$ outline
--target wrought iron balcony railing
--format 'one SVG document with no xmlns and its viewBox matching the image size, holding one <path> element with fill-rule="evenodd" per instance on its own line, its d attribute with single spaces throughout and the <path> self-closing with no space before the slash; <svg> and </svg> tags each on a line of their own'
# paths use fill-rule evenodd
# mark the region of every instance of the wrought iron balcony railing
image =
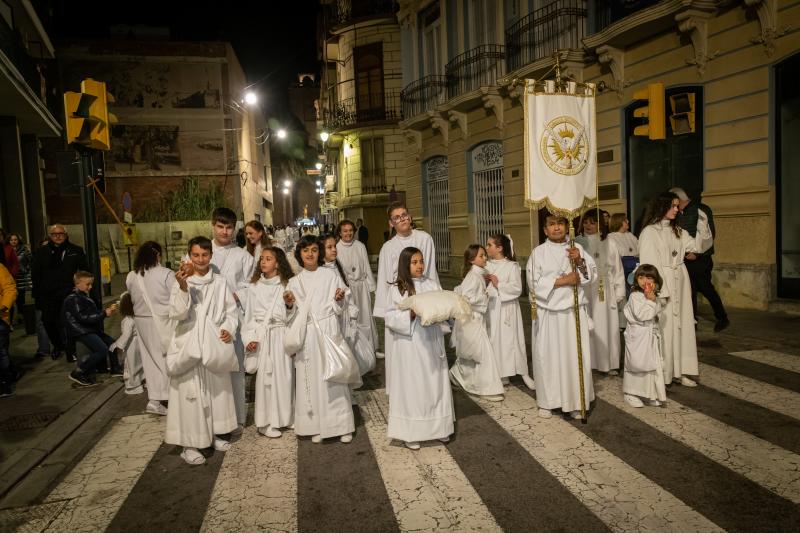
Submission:
<svg viewBox="0 0 800 533">
<path fill-rule="evenodd" d="M 429 75 L 413 82 L 407 85 L 400 93 L 403 118 L 410 118 L 435 109 L 437 105 L 445 103 L 448 97 L 448 84 L 447 77 L 442 75 Z"/>
<path fill-rule="evenodd" d="M 504 45 L 488 44 L 476 47 L 456 57 L 446 65 L 445 69 L 448 85 L 448 98 L 453 98 L 481 87 L 494 85 L 497 79 L 505 75 L 505 62 L 506 54 Z"/>
<path fill-rule="evenodd" d="M 585 0 L 557 0 L 532 12 L 509 28 L 506 32 L 506 44 L 508 71 L 514 71 L 526 65 L 543 58 L 552 56 L 558 50 L 581 48 L 581 40 L 586 34 L 586 12 Z"/>
<path fill-rule="evenodd" d="M 45 100 L 41 90 L 42 77 L 37 67 L 36 61 L 29 56 L 23 44 L 22 38 L 18 33 L 7 24 L 4 18 L 0 17 L 0 49 L 8 58 L 20 73 L 34 94 Z"/>
<path fill-rule="evenodd" d="M 638 11 L 656 4 L 661 0 L 595 0 L 594 19 L 594 32 L 599 32 L 614 23 Z"/>
<path fill-rule="evenodd" d="M 396 89 L 359 93 L 352 80 L 348 80 L 329 89 L 323 111 L 323 120 L 325 128 L 329 131 L 334 131 L 385 122 L 396 123 L 403 119 L 400 103 L 400 91 Z M 342 93 L 352 96 L 341 98 Z"/>
<path fill-rule="evenodd" d="M 338 0 L 333 11 L 333 22 L 334 26 L 339 26 L 352 23 L 371 18 L 382 16 L 393 16 L 396 11 L 396 2 L 393 0 Z"/>
</svg>

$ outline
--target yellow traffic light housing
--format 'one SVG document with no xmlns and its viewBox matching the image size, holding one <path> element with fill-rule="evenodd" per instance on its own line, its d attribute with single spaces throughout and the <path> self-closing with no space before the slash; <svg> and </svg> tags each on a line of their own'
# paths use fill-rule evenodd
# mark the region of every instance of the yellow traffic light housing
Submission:
<svg viewBox="0 0 800 533">
<path fill-rule="evenodd" d="M 105 83 L 96 81 L 90 78 L 82 81 L 81 86 L 81 93 L 69 92 L 64 93 L 65 118 L 68 144 L 80 144 L 92 149 L 106 151 L 110 150 L 110 130 L 111 124 L 116 123 L 117 119 L 108 109 L 108 104 L 114 102 L 113 96 L 107 93 Z"/>
<path fill-rule="evenodd" d="M 672 95 L 669 97 L 672 114 L 669 116 L 673 135 L 681 135 L 695 133 L 695 114 L 696 110 L 695 103 L 695 93 L 690 92 Z"/>
<path fill-rule="evenodd" d="M 662 140 L 666 138 L 665 109 L 665 96 L 663 83 L 654 83 L 634 93 L 634 100 L 645 100 L 647 104 L 634 110 L 633 115 L 637 118 L 644 118 L 646 123 L 635 127 L 634 130 L 634 135 L 639 136 L 645 136 L 652 140 Z"/>
</svg>

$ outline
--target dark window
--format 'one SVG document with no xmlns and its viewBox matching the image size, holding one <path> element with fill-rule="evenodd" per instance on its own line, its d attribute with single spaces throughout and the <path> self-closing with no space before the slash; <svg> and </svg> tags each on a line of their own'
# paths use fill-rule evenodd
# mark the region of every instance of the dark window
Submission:
<svg viewBox="0 0 800 533">
<path fill-rule="evenodd" d="M 359 121 L 384 120 L 384 114 L 383 65 L 382 43 L 376 43 L 354 48 L 356 93 L 356 109 Z"/>
</svg>

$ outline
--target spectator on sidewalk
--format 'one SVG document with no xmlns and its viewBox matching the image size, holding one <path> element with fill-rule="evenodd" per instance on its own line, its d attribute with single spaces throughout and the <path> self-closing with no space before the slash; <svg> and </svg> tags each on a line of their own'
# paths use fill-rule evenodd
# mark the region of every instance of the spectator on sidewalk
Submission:
<svg viewBox="0 0 800 533">
<path fill-rule="evenodd" d="M 118 305 L 114 304 L 102 310 L 89 295 L 93 286 L 94 276 L 91 272 L 79 271 L 74 274 L 74 290 L 65 299 L 63 305 L 63 322 L 67 338 L 79 342 L 88 348 L 91 353 L 82 361 L 78 362 L 77 366 L 69 375 L 70 379 L 82 386 L 90 386 L 95 384 L 94 375 L 97 369 L 108 361 L 109 374 L 113 376 L 123 376 L 123 370 L 119 363 L 116 353 L 110 351 L 110 347 L 114 344 L 115 340 L 103 331 L 103 323 L 105 319 L 113 314 Z"/>
<path fill-rule="evenodd" d="M 17 298 L 15 307 L 18 318 L 18 323 L 22 323 L 24 318 L 25 295 L 31 289 L 31 273 L 30 273 L 32 257 L 30 249 L 24 243 L 20 235 L 12 233 L 7 236 L 6 243 L 12 247 L 16 255 L 19 265 L 18 273 L 15 277 L 17 288 Z M 10 314 L 10 323 L 13 328 L 15 315 L 13 307 Z"/>
<path fill-rule="evenodd" d="M 55 224 L 49 227 L 49 242 L 37 250 L 33 255 L 32 272 L 33 294 L 37 308 L 42 311 L 42 322 L 53 345 L 52 358 L 56 360 L 67 347 L 63 332 L 63 326 L 61 320 L 61 309 L 65 298 L 73 290 L 73 276 L 80 270 L 88 270 L 88 263 L 83 249 L 69 241 L 66 228 L 60 224 Z M 74 351 L 71 346 L 66 359 L 72 363 L 75 359 Z"/>
<path fill-rule="evenodd" d="M 363 223 L 363 219 L 358 218 L 356 222 L 357 239 L 366 247 L 368 242 L 369 234 L 368 230 Z"/>
<path fill-rule="evenodd" d="M 5 257 L 0 257 L 0 397 L 6 397 L 14 394 L 14 383 L 17 377 L 14 371 L 11 363 L 9 350 L 10 342 L 10 331 L 9 312 L 16 299 L 16 283 L 8 270 L 4 265 Z"/>
<path fill-rule="evenodd" d="M 4 229 L 0 228 L 0 256 L 1 254 L 3 263 L 14 279 L 17 275 L 19 270 L 19 263 L 15 252 L 13 246 L 7 243 L 6 239 L 7 235 Z"/>
<path fill-rule="evenodd" d="M 680 212 L 679 224 L 692 238 L 696 238 L 698 231 L 710 230 L 711 238 L 710 247 L 705 250 L 699 250 L 694 261 L 687 262 L 686 265 L 691 285 L 691 298 L 694 315 L 697 320 L 697 293 L 700 292 L 707 299 L 713 310 L 716 322 L 714 331 L 719 332 L 728 327 L 730 323 L 723 303 L 712 282 L 713 258 L 714 251 L 713 242 L 715 235 L 715 229 L 713 215 L 711 208 L 697 200 L 690 199 L 685 191 L 681 188 L 676 187 L 669 190 L 678 196 Z"/>
</svg>

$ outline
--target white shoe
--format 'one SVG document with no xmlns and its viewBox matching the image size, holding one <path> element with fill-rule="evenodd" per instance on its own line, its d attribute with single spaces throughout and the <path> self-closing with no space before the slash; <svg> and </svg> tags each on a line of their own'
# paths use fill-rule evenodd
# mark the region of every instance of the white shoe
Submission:
<svg viewBox="0 0 800 533">
<path fill-rule="evenodd" d="M 510 384 L 510 381 L 508 377 L 504 377 L 500 379 L 502 380 L 501 381 L 504 386 Z"/>
<path fill-rule="evenodd" d="M 644 406 L 644 404 L 640 398 L 636 396 L 628 394 L 624 394 L 624 399 L 627 404 L 632 407 L 636 408 L 640 408 Z"/>
<path fill-rule="evenodd" d="M 192 465 L 201 465 L 206 462 L 205 457 L 195 448 L 185 447 L 181 453 L 180 456 L 187 464 Z"/>
<path fill-rule="evenodd" d="M 649 402 L 648 400 L 648 405 L 651 406 L 656 407 L 660 407 L 662 404 L 662 402 L 658 400 L 650 400 Z"/>
<path fill-rule="evenodd" d="M 293 423 L 286 427 L 288 428 L 286 429 L 293 430 L 295 429 L 295 427 L 294 423 Z"/>
<path fill-rule="evenodd" d="M 485 396 L 480 397 L 488 401 L 495 402 L 499 402 L 504 400 L 504 395 L 489 395 Z"/>
<path fill-rule="evenodd" d="M 414 441 L 412 442 L 405 442 L 405 446 L 410 449 L 413 450 L 419 450 L 421 446 L 419 442 Z"/>
<path fill-rule="evenodd" d="M 613 369 L 608 371 L 608 376 L 617 376 L 619 375 L 619 371 L 616 369 Z"/>
<path fill-rule="evenodd" d="M 535 382 L 533 378 L 527 375 L 521 375 L 522 379 L 524 383 L 529 389 L 530 390 L 535 390 Z"/>
<path fill-rule="evenodd" d="M 693 380 L 689 378 L 686 376 L 681 376 L 680 381 L 681 385 L 688 387 L 696 387 L 697 383 Z"/>
<path fill-rule="evenodd" d="M 224 452 L 229 451 L 231 447 L 231 443 L 218 437 L 214 437 L 213 446 L 215 450 Z"/>
<path fill-rule="evenodd" d="M 548 419 L 552 417 L 552 413 L 550 409 L 546 409 L 540 408 L 538 411 L 538 416 L 541 418 Z"/>
<path fill-rule="evenodd" d="M 438 440 L 443 443 L 448 443 L 450 441 L 450 437 L 449 436 L 447 437 L 439 438 Z"/>
<path fill-rule="evenodd" d="M 580 410 L 576 410 L 571 412 L 570 415 L 573 419 L 579 420 L 583 419 L 583 417 Z"/>
<path fill-rule="evenodd" d="M 162 405 L 159 401 L 154 401 L 152 400 L 148 402 L 146 408 L 146 412 L 152 414 L 164 416 L 167 414 L 167 408 Z"/>
<path fill-rule="evenodd" d="M 379 359 L 383 359 L 385 358 L 385 354 L 383 352 L 377 351 L 375 353 L 376 358 Z"/>
<path fill-rule="evenodd" d="M 340 442 L 344 443 L 348 443 L 352 442 L 353 438 L 352 432 L 351 434 L 342 435 L 340 438 Z"/>
<path fill-rule="evenodd" d="M 313 436 L 312 435 L 311 442 L 317 444 L 322 442 L 322 438 L 321 435 L 318 434 Z"/>
<path fill-rule="evenodd" d="M 271 426 L 265 426 L 267 427 L 257 429 L 261 435 L 272 438 L 278 438 L 282 436 L 281 431 Z"/>
</svg>

